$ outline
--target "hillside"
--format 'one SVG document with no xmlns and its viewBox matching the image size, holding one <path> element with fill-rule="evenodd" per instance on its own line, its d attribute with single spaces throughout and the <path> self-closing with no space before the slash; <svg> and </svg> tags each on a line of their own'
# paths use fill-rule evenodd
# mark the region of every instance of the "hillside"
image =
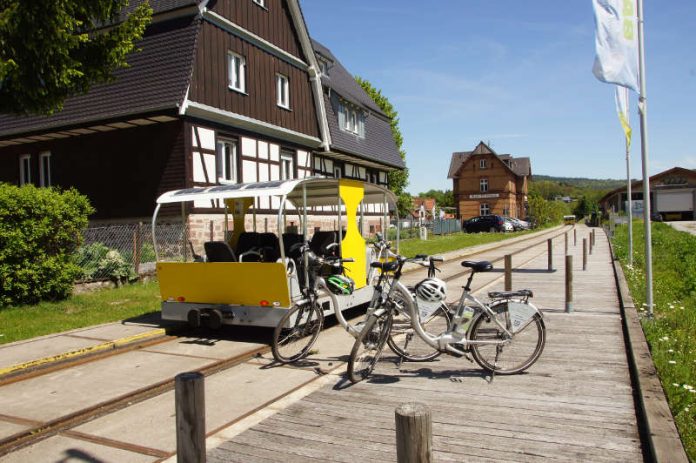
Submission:
<svg viewBox="0 0 696 463">
<path fill-rule="evenodd" d="M 626 185 L 626 180 L 610 179 L 593 179 L 585 178 L 563 177 L 558 177 L 542 175 L 532 175 L 532 182 L 537 182 L 548 181 L 563 186 L 571 187 L 583 190 L 600 190 L 609 191 Z"/>
</svg>

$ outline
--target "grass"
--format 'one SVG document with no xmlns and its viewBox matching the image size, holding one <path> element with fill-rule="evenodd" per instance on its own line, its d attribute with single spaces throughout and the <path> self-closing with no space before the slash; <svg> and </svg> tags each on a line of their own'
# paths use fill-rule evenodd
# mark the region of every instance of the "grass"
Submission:
<svg viewBox="0 0 696 463">
<path fill-rule="evenodd" d="M 642 325 L 664 390 L 687 453 L 692 461 L 696 461 L 696 236 L 677 231 L 663 223 L 652 223 L 654 319 L 648 319 L 645 308 L 644 232 L 642 222 L 636 221 L 634 225 L 634 263 L 632 267 L 627 265 L 628 245 L 626 227 L 618 227 L 613 240 L 616 254 L 623 266 L 634 302 L 642 318 Z"/>
<path fill-rule="evenodd" d="M 0 344 L 8 343 L 33 337 L 135 317 L 160 310 L 160 299 L 158 283 L 154 282 L 138 283 L 117 288 L 76 295 L 64 301 L 56 302 L 43 302 L 36 305 L 0 308 Z"/>
<path fill-rule="evenodd" d="M 43 302 L 33 306 L 23 306 L 0 308 L 0 344 L 8 343 L 38 336 L 140 316 L 160 310 L 160 299 L 158 283 L 154 281 L 77 295 L 61 302 Z M 400 241 L 401 253 L 407 256 L 411 256 L 421 253 L 433 255 L 453 250 L 512 238 L 530 232 L 517 232 L 513 233 L 487 233 L 471 234 L 461 233 L 443 236 L 432 236 L 426 241 L 415 239 L 407 239 Z"/>
</svg>

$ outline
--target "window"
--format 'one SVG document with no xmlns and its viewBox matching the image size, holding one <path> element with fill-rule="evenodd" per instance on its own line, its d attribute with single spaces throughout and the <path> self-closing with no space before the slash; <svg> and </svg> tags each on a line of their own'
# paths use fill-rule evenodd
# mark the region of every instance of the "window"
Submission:
<svg viewBox="0 0 696 463">
<path fill-rule="evenodd" d="M 289 109 L 289 81 L 287 76 L 280 74 L 276 74 L 276 83 L 277 101 L 277 105 L 286 109 Z"/>
<path fill-rule="evenodd" d="M 480 215 L 489 215 L 491 212 L 489 204 L 485 203 L 481 203 L 480 206 Z"/>
<path fill-rule="evenodd" d="M 19 182 L 20 186 L 31 183 L 31 154 L 20 155 L 19 161 L 20 167 L 20 177 Z"/>
<path fill-rule="evenodd" d="M 339 122 L 342 130 L 364 137 L 364 119 L 360 110 L 356 108 L 340 102 L 339 109 Z"/>
<path fill-rule="evenodd" d="M 292 152 L 284 150 L 282 150 L 280 157 L 280 168 L 281 180 L 285 180 L 294 178 L 294 156 Z"/>
<path fill-rule="evenodd" d="M 487 168 L 487 164 L 486 159 L 480 159 L 480 161 L 479 165 L 480 169 L 485 169 Z"/>
<path fill-rule="evenodd" d="M 245 58 L 232 52 L 228 52 L 228 87 L 233 90 L 244 93 L 246 88 L 245 85 L 246 63 Z"/>
<path fill-rule="evenodd" d="M 320 72 L 322 75 L 328 77 L 329 75 L 330 64 L 329 61 L 321 57 L 317 56 Z"/>
<path fill-rule="evenodd" d="M 343 166 L 339 165 L 334 165 L 333 171 L 334 173 L 334 177 L 339 179 L 343 177 Z"/>
<path fill-rule="evenodd" d="M 480 191 L 483 192 L 487 192 L 488 190 L 488 179 L 486 178 L 481 178 L 480 181 Z"/>
<path fill-rule="evenodd" d="M 52 183 L 51 182 L 51 153 L 48 151 L 40 153 L 40 186 L 45 187 L 50 187 Z"/>
<path fill-rule="evenodd" d="M 219 183 L 237 183 L 237 158 L 238 144 L 237 140 L 225 139 L 219 139 L 217 142 L 217 148 L 216 153 L 218 170 L 217 174 Z"/>
</svg>

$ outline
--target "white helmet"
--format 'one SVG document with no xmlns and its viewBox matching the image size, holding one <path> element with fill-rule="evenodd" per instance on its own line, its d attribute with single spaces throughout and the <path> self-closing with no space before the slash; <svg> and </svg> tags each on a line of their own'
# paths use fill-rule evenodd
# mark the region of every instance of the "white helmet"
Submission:
<svg viewBox="0 0 696 463">
<path fill-rule="evenodd" d="M 445 282 L 437 278 L 429 278 L 420 282 L 415 289 L 417 297 L 428 302 L 439 302 L 445 300 L 446 294 L 446 286 Z"/>
</svg>

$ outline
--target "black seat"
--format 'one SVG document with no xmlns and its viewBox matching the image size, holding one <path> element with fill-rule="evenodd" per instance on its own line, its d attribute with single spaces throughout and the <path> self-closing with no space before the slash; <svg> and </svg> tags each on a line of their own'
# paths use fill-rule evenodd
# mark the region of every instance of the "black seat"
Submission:
<svg viewBox="0 0 696 463">
<path fill-rule="evenodd" d="M 261 260 L 260 256 L 259 241 L 259 233 L 255 232 L 242 232 L 239 236 L 235 250 L 237 256 L 247 262 L 257 262 Z"/>
<path fill-rule="evenodd" d="M 522 290 L 512 291 L 494 291 L 488 293 L 488 297 L 492 299 L 508 299 L 516 297 L 533 297 L 533 292 L 527 288 Z"/>
<path fill-rule="evenodd" d="M 311 250 L 316 254 L 322 256 L 333 255 L 337 255 L 338 250 L 337 247 L 330 249 L 326 249 L 331 245 L 337 242 L 337 233 L 334 231 L 316 231 L 312 237 L 309 244 Z"/>
<path fill-rule="evenodd" d="M 236 262 L 237 260 L 234 252 L 227 242 L 223 241 L 209 241 L 204 243 L 204 247 L 208 262 Z"/>
<path fill-rule="evenodd" d="M 460 264 L 464 267 L 471 268 L 475 272 L 486 272 L 492 270 L 493 268 L 492 264 L 488 261 L 464 261 Z"/>
<path fill-rule="evenodd" d="M 258 244 L 262 254 L 263 262 L 276 262 L 280 256 L 279 240 L 275 234 L 267 232 L 268 233 L 260 233 L 258 239 Z"/>
<path fill-rule="evenodd" d="M 291 233 L 287 232 L 282 234 L 283 245 L 286 256 L 293 258 L 297 258 L 300 256 L 299 247 L 294 245 L 303 244 L 303 235 L 295 233 Z"/>
</svg>

